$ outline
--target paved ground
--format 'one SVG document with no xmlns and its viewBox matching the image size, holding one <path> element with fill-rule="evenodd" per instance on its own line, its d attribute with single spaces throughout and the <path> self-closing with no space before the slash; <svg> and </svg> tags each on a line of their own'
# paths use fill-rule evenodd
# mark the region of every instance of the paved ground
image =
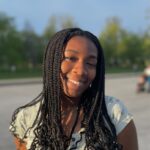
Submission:
<svg viewBox="0 0 150 150">
<path fill-rule="evenodd" d="M 137 77 L 131 76 L 133 77 L 113 78 L 107 78 L 106 81 L 106 91 L 107 95 L 112 95 L 122 100 L 128 108 L 129 110 L 134 116 L 135 123 L 137 128 L 139 144 L 139 150 L 150 150 L 150 94 L 146 93 L 147 92 L 138 94 L 135 92 L 135 88 L 137 79 Z M 38 95 L 42 88 L 41 84 L 37 82 L 35 82 L 31 84 L 20 84 L 18 83 L 15 85 L 11 83 L 9 86 L 9 84 L 5 85 L 4 82 L 0 86 L 0 103 L 1 101 L 0 110 L 0 150 L 15 150 L 14 144 L 13 144 L 11 135 L 8 131 L 9 124 L 13 111 L 19 106 L 28 102 Z"/>
</svg>

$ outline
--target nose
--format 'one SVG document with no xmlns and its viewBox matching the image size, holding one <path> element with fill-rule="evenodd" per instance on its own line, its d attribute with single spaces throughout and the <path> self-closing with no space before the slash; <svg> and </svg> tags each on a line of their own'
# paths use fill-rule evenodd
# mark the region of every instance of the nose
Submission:
<svg viewBox="0 0 150 150">
<path fill-rule="evenodd" d="M 73 72 L 76 73 L 78 75 L 83 76 L 87 75 L 88 71 L 88 69 L 84 62 L 78 62 L 74 65 Z"/>
</svg>

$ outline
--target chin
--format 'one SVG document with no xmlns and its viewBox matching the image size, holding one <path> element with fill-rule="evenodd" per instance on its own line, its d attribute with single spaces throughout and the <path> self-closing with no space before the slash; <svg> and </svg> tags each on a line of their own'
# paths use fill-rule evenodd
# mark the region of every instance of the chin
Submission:
<svg viewBox="0 0 150 150">
<path fill-rule="evenodd" d="M 72 98 L 77 98 L 81 97 L 82 94 L 76 93 L 65 93 L 66 96 Z"/>
</svg>

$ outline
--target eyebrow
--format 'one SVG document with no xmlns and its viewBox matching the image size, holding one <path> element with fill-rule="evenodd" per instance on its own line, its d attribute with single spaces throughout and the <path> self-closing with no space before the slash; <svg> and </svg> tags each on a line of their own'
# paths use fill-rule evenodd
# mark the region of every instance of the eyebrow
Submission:
<svg viewBox="0 0 150 150">
<path fill-rule="evenodd" d="M 79 53 L 79 51 L 71 49 L 67 49 L 67 50 L 64 51 L 66 52 L 70 52 Z"/>
<path fill-rule="evenodd" d="M 97 61 L 97 56 L 92 55 L 87 58 L 91 59 L 96 59 Z"/>
<path fill-rule="evenodd" d="M 67 52 L 79 53 L 79 51 L 78 50 L 68 49 L 64 51 Z M 97 59 L 97 56 L 93 55 L 89 56 L 90 59 Z"/>
</svg>

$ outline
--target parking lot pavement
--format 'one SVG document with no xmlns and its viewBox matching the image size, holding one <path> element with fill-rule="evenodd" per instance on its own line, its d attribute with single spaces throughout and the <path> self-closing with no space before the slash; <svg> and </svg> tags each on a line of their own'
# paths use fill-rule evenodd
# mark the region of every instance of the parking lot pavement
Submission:
<svg viewBox="0 0 150 150">
<path fill-rule="evenodd" d="M 150 133 L 149 135 L 150 129 L 150 94 L 146 93 L 147 92 L 137 94 L 135 91 L 137 78 L 135 77 L 126 77 L 122 78 L 112 78 L 106 79 L 106 95 L 111 95 L 116 97 L 122 100 L 128 108 L 131 113 L 133 114 L 135 123 L 136 125 L 138 136 L 139 146 L 139 150 L 150 150 Z M 9 124 L 12 114 L 15 109 L 21 105 L 25 104 L 33 99 L 41 92 L 42 86 L 40 82 L 36 82 L 32 83 L 24 84 L 25 83 L 19 84 L 8 84 L 4 86 L 0 86 L 0 103 L 1 101 L 0 110 L 0 150 L 15 150 L 15 147 L 13 143 L 12 137 L 8 130 Z"/>
</svg>

